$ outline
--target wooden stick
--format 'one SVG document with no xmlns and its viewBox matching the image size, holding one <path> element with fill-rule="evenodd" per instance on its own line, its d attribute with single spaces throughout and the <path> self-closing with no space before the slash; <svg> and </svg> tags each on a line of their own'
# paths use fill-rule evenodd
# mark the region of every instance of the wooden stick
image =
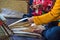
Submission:
<svg viewBox="0 0 60 40">
<path fill-rule="evenodd" d="M 9 27 L 14 25 L 27 19 L 29 18 L 24 18 L 22 19 L 21 19 L 7 26 L 9 26 Z"/>
</svg>

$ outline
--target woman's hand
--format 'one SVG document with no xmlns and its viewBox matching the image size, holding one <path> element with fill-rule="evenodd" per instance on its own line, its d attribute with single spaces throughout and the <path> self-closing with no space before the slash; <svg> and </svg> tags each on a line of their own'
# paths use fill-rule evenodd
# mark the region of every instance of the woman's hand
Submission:
<svg viewBox="0 0 60 40">
<path fill-rule="evenodd" d="M 45 31 L 45 27 L 41 25 L 40 25 L 38 26 L 37 26 L 35 30 L 32 31 L 35 33 L 42 33 L 43 31 L 44 29 Z"/>
<path fill-rule="evenodd" d="M 33 21 L 33 17 L 29 18 L 28 17 L 28 21 L 31 23 L 35 22 Z"/>
</svg>

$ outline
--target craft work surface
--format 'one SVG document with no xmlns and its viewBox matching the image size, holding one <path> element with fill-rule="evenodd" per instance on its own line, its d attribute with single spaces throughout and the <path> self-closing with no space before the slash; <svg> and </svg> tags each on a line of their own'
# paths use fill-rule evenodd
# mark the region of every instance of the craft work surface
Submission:
<svg viewBox="0 0 60 40">
<path fill-rule="evenodd" d="M 16 32 L 13 34 L 16 36 L 11 35 L 13 36 L 10 38 L 14 38 L 11 40 L 15 39 L 14 40 L 18 39 L 16 40 L 20 39 L 18 40 L 23 39 L 21 40 L 25 39 L 23 40 L 29 40 L 27 39 L 32 40 L 33 39 L 34 40 L 38 40 L 38 39 L 41 40 L 39 39 L 43 40 L 44 38 L 43 39 L 41 35 L 37 33 L 33 33 L 33 29 L 34 31 L 36 27 L 33 26 L 32 28 L 30 23 L 29 25 L 29 22 L 22 22 L 20 23 L 19 23 L 8 28 L 12 28 L 10 29 L 14 31 L 12 32 Z M 7 18 L 7 23 L 6 21 L 7 25 L 9 25 L 21 19 L 13 18 Z M 36 39 L 36 37 L 40 37 L 38 38 Z M 37 28 L 38 28 L 38 27 L 37 26 Z M 32 31 L 31 32 L 31 30 L 32 30 Z M 15 38 L 16 37 L 18 38 Z"/>
<path fill-rule="evenodd" d="M 19 23 L 18 23 L 12 26 L 10 26 L 11 30 L 16 34 L 21 36 L 25 36 L 36 37 L 37 36 L 42 37 L 41 34 L 40 34 L 36 32 L 33 31 L 37 29 L 38 30 L 41 28 L 45 29 L 42 25 L 32 26 L 31 25 L 29 22 L 21 22 Z"/>
</svg>

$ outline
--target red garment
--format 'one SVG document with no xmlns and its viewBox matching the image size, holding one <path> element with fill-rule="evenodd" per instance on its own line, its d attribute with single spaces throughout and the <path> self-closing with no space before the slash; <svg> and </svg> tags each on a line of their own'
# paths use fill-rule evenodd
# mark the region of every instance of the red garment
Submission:
<svg viewBox="0 0 60 40">
<path fill-rule="evenodd" d="M 52 4 L 52 0 L 44 0 L 43 6 L 43 10 L 46 10 L 49 5 L 51 7 L 53 3 Z"/>
<path fill-rule="evenodd" d="M 34 15 L 32 16 L 37 16 L 42 15 L 42 11 L 40 10 L 39 9 L 37 14 L 35 10 L 32 14 Z"/>
<path fill-rule="evenodd" d="M 38 13 L 35 12 L 35 11 L 31 14 L 35 15 L 33 16 L 42 15 L 42 10 L 47 11 L 49 10 L 45 10 L 48 8 L 49 5 L 51 8 L 52 4 L 52 0 L 33 0 L 33 4 L 36 5 L 42 5 L 42 8 L 38 8 Z"/>
<path fill-rule="evenodd" d="M 39 8 L 38 11 L 38 13 L 36 13 L 36 9 L 32 14 L 35 16 L 43 15 L 42 14 L 42 10 L 41 12 L 42 8 Z M 41 1 L 43 0 L 33 0 L 33 4 L 35 5 L 39 5 L 43 3 Z"/>
<path fill-rule="evenodd" d="M 33 4 L 35 5 L 40 4 L 40 0 L 33 0 Z"/>
</svg>

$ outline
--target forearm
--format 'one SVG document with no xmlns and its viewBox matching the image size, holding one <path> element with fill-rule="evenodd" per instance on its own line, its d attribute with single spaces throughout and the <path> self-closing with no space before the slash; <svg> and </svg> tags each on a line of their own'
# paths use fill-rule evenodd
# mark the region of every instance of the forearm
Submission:
<svg viewBox="0 0 60 40">
<path fill-rule="evenodd" d="M 37 24 L 45 24 L 50 22 L 54 20 L 53 19 L 57 18 L 60 14 L 60 6 L 59 8 L 60 4 L 60 2 L 59 4 L 60 0 L 56 0 L 55 4 L 52 10 L 49 12 L 41 16 L 39 16 L 33 17 L 34 22 Z"/>
<path fill-rule="evenodd" d="M 45 14 L 41 16 L 37 16 L 33 17 L 34 23 L 38 24 L 37 25 L 41 24 L 45 24 L 50 22 L 55 18 L 49 13 L 47 14 Z"/>
</svg>

